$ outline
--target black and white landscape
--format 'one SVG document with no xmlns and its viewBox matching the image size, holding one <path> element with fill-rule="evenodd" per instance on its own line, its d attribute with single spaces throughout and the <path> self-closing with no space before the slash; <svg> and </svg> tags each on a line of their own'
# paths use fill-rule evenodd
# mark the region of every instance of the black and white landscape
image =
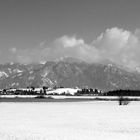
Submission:
<svg viewBox="0 0 140 140">
<path fill-rule="evenodd" d="M 140 16 L 140 0 L 0 0 L 0 140 L 107 140 L 140 140 L 140 108 Z"/>
</svg>

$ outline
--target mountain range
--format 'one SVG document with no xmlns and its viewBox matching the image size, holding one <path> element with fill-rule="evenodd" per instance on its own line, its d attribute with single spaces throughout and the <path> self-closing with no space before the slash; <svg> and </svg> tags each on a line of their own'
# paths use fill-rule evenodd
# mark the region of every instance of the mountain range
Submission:
<svg viewBox="0 0 140 140">
<path fill-rule="evenodd" d="M 83 87 L 92 88 L 97 88 L 103 90 L 124 89 L 140 89 L 140 73 L 136 72 L 131 72 L 124 69 L 114 64 L 98 64 L 94 63 L 90 64 L 77 59 L 67 58 L 68 59 L 63 59 L 55 61 L 49 61 L 45 63 L 29 64 L 10 63 L 6 64 L 1 64 L 0 67 L 0 87 L 1 89 L 8 88 L 24 88 L 33 86 L 34 87 L 40 87 L 44 86 L 51 87 L 71 87 L 76 88 L 74 87 L 85 88 Z"/>
</svg>

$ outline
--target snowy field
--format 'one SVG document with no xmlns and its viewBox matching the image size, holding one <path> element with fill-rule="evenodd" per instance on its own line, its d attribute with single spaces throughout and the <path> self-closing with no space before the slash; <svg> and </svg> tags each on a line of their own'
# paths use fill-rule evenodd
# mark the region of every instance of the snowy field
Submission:
<svg viewBox="0 0 140 140">
<path fill-rule="evenodd" d="M 118 102 L 112 101 L 91 101 L 89 102 L 78 102 L 44 103 L 0 103 L 0 140 L 140 140 L 140 102 L 132 102 L 126 106 L 119 106 Z"/>
</svg>

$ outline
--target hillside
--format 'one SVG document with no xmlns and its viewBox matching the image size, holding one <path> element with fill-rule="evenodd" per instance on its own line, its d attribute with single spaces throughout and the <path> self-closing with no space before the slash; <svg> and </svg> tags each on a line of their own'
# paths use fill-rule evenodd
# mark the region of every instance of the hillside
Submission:
<svg viewBox="0 0 140 140">
<path fill-rule="evenodd" d="M 14 64 L 10 64 L 0 65 L 0 88 L 13 88 L 33 86 L 37 87 L 46 86 L 52 87 L 56 86 L 71 87 L 88 87 L 97 88 L 105 90 L 118 89 L 140 89 L 140 74 L 136 72 L 129 72 L 125 70 L 120 68 L 113 64 L 105 64 L 107 65 L 99 64 L 88 64 L 84 62 L 78 61 L 74 62 L 74 61 L 69 59 L 69 61 L 63 61 L 47 62 L 44 64 L 33 64 L 25 65 L 16 63 Z"/>
</svg>

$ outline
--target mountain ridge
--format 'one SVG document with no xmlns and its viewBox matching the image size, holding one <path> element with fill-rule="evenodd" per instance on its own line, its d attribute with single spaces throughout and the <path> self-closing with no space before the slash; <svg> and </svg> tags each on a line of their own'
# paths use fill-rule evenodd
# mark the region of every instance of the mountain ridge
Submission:
<svg viewBox="0 0 140 140">
<path fill-rule="evenodd" d="M 75 62 L 73 58 L 70 62 L 71 59 L 67 59 L 70 61 L 63 60 L 57 61 L 46 61 L 48 62 L 42 64 L 38 63 L 34 64 L 23 64 L 15 63 L 1 64 L 0 67 L 0 88 L 24 88 L 32 86 L 37 87 L 47 86 L 50 87 L 60 86 L 67 87 L 77 87 L 81 88 L 85 87 L 92 88 L 97 88 L 103 90 L 124 89 L 140 89 L 140 73 L 136 72 L 130 72 L 122 68 L 122 69 L 115 64 L 101 64 L 95 63 L 89 64 L 85 62 L 77 60 Z"/>
</svg>

